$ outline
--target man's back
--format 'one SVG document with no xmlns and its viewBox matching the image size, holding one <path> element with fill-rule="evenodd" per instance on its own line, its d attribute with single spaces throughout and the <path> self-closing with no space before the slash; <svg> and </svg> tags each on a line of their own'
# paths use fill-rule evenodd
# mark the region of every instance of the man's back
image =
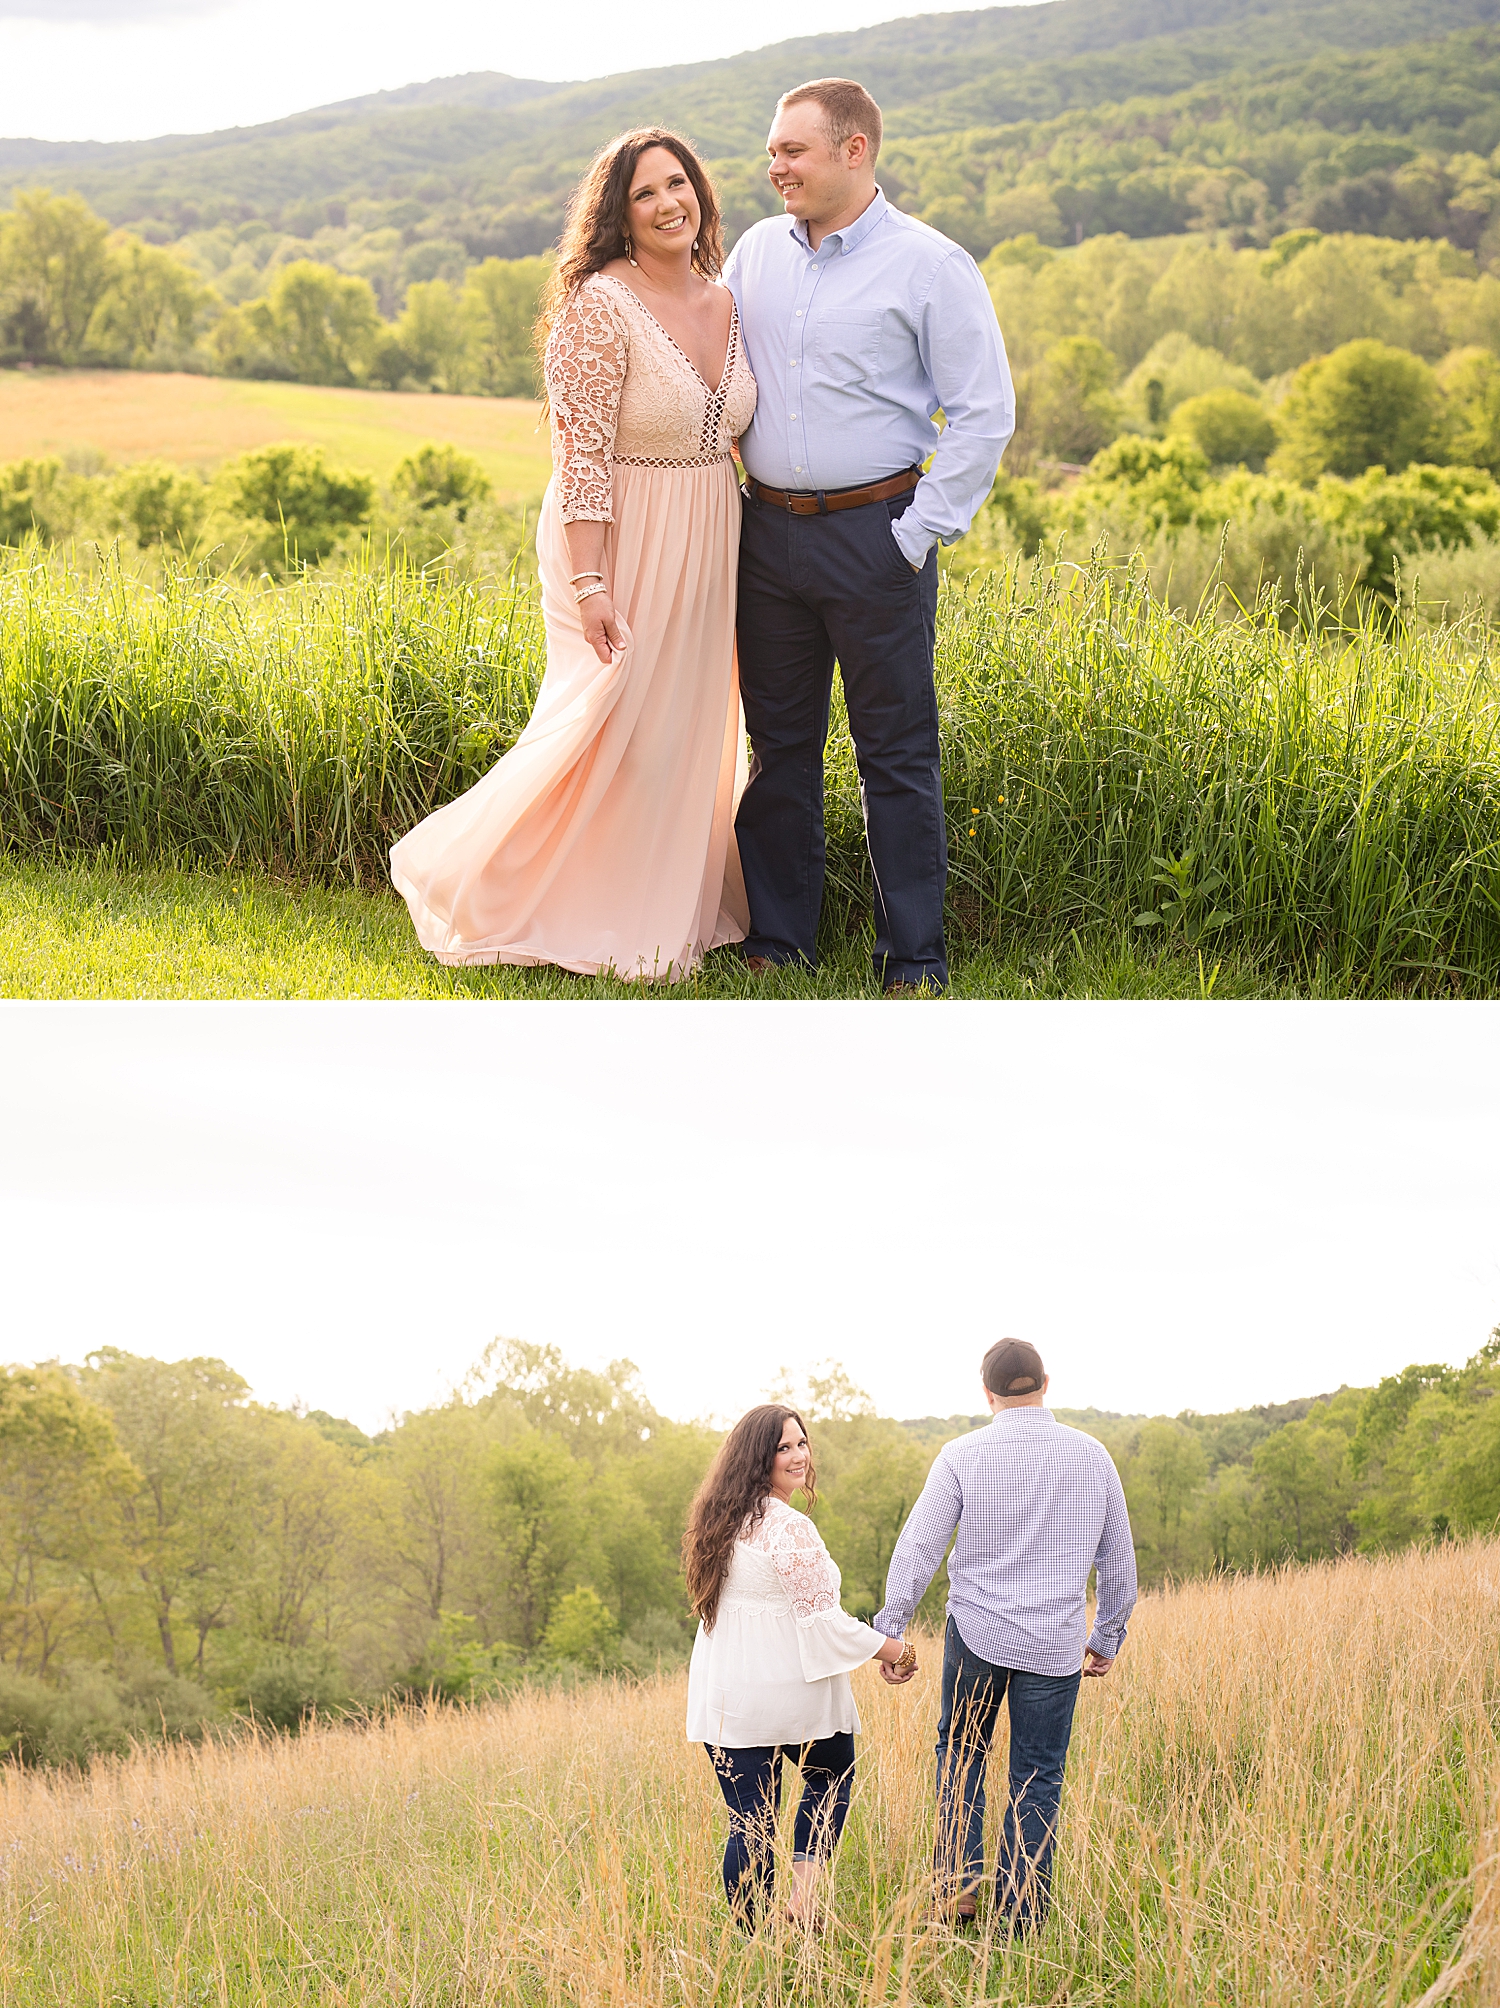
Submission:
<svg viewBox="0 0 1500 2008">
<path fill-rule="evenodd" d="M 949 1612 L 968 1648 L 993 1665 L 1054 1676 L 1077 1671 L 1082 1659 L 1086 1633 L 1086 1583 L 1091 1568 L 1098 1567 L 1098 1612 L 1089 1645 L 1106 1658 L 1116 1657 L 1136 1592 L 1135 1561 L 1124 1497 L 1113 1461 L 1098 1440 L 1060 1423 L 1045 1406 L 1002 1408 L 987 1427 L 943 1446 L 891 1559 L 886 1604 L 873 1622 L 895 1636 L 904 1630 L 956 1527 L 957 1537 L 949 1563 Z"/>
</svg>

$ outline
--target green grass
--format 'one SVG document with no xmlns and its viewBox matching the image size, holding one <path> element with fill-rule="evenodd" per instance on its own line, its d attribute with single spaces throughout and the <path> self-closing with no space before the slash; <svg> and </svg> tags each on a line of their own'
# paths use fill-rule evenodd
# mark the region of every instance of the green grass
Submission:
<svg viewBox="0 0 1500 2008">
<path fill-rule="evenodd" d="M 1500 694 L 1483 629 L 1283 628 L 1269 608 L 1255 618 L 1185 620 L 1160 606 L 1128 571 L 1056 564 L 944 586 L 937 669 L 951 854 L 949 933 L 956 963 L 984 994 L 1023 994 L 1037 968 L 1043 994 L 1158 994 L 1220 964 L 1219 988 L 1246 982 L 1256 994 L 1486 996 L 1500 992 Z M 545 659 L 539 613 L 525 586 L 491 595 L 451 578 L 359 568 L 270 589 L 171 572 L 151 587 L 107 565 L 86 577 L 53 560 L 17 554 L 0 563 L 0 799 L 10 857 L 107 856 L 116 867 L 187 866 L 326 887 L 384 887 L 387 846 L 431 809 L 471 785 L 513 741 L 529 714 Z M 870 893 L 852 745 L 837 718 L 828 764 L 829 883 L 819 995 L 860 991 Z M 334 942 L 366 940 L 351 920 L 328 918 Z M 538 978 L 480 976 L 489 993 Z M 369 957 L 347 945 L 333 950 L 343 968 Z"/>
<path fill-rule="evenodd" d="M 98 861 L 25 859 L 0 863 L 0 995 L 13 998 L 470 999 L 800 999 L 877 997 L 866 941 L 839 941 L 814 975 L 787 970 L 763 982 L 748 976 L 736 951 L 716 951 L 691 983 L 652 987 L 577 977 L 552 969 L 447 969 L 418 947 L 404 905 L 393 892 L 354 887 L 297 886 L 248 871 L 232 873 L 124 866 Z M 1065 941 L 1053 952 L 960 955 L 953 968 L 951 996 L 958 998 L 1247 998 L 1299 994 L 1251 963 L 1144 944 L 1139 936 L 1100 934 L 1091 940 Z"/>
</svg>

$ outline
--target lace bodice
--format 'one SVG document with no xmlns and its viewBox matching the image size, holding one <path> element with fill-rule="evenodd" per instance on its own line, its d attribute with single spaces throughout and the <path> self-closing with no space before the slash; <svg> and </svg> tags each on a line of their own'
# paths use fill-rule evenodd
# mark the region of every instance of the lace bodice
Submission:
<svg viewBox="0 0 1500 2008">
<path fill-rule="evenodd" d="M 735 1561 L 738 1565 L 741 1551 L 760 1560 L 759 1568 L 732 1567 L 724 1596 L 743 1602 L 764 1601 L 779 1605 L 788 1604 L 799 1627 L 840 1610 L 841 1574 L 812 1520 L 775 1498 L 768 1500 L 761 1519 L 748 1522 L 737 1543 Z"/>
<path fill-rule="evenodd" d="M 719 386 L 712 391 L 683 351 L 626 284 L 596 272 L 577 286 L 556 319 L 547 346 L 544 365 L 550 409 L 555 487 L 562 521 L 612 521 L 612 464 L 657 467 L 708 466 L 725 460 L 754 413 L 757 389 L 740 341 L 737 312 L 732 307 L 728 353 Z"/>
</svg>

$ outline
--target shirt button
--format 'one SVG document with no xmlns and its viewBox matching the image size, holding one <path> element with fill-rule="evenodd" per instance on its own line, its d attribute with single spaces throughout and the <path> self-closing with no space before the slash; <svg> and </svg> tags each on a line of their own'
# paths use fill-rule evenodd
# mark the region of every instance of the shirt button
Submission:
<svg viewBox="0 0 1500 2008">
<path fill-rule="evenodd" d="M 796 358 L 792 358 L 790 361 L 790 367 L 798 367 L 798 361 Z"/>
<path fill-rule="evenodd" d="M 804 472 L 804 468 L 799 464 L 794 471 L 800 474 Z"/>
<path fill-rule="evenodd" d="M 798 416 L 796 413 L 790 413 L 789 416 L 792 421 L 796 420 Z"/>
</svg>

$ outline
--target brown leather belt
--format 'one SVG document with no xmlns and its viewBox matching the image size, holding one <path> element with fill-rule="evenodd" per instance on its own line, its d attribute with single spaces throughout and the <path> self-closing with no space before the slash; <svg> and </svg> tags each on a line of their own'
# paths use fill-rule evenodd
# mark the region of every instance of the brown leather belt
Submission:
<svg viewBox="0 0 1500 2008">
<path fill-rule="evenodd" d="M 919 470 L 911 469 L 899 475 L 861 487 L 831 491 L 790 492 L 771 489 L 747 476 L 747 486 L 755 498 L 773 507 L 801 516 L 826 514 L 893 498 L 914 489 L 921 478 Z"/>
</svg>

